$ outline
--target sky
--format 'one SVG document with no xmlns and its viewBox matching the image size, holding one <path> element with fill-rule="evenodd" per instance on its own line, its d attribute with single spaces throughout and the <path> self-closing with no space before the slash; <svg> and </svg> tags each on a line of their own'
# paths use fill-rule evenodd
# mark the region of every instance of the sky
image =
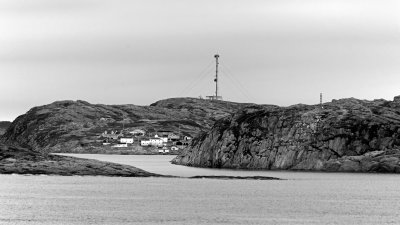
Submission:
<svg viewBox="0 0 400 225">
<path fill-rule="evenodd" d="M 363 99 L 391 99 L 400 93 L 400 1 L 396 0 L 176 0 L 0 0 L 0 120 L 12 120 L 35 106 L 47 104 L 60 100 L 84 100 L 91 103 L 148 105 L 162 99 L 174 97 L 204 97 L 215 93 L 215 54 L 219 53 L 219 92 L 226 101 L 248 102 L 286 106 L 299 103 L 314 104 L 319 103 L 319 93 L 323 93 L 324 103 L 333 99 L 353 97 Z"/>
</svg>

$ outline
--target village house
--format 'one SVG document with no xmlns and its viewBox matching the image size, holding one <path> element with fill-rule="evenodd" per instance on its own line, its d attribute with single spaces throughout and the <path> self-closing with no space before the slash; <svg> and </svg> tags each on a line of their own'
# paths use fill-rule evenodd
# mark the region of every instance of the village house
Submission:
<svg viewBox="0 0 400 225">
<path fill-rule="evenodd" d="M 148 139 L 150 140 L 150 144 L 153 146 L 163 146 L 164 141 L 162 139 L 156 137 Z"/>
<path fill-rule="evenodd" d="M 168 134 L 168 141 L 179 141 L 180 140 L 180 136 L 173 133 L 169 133 L 171 134 Z"/>
<path fill-rule="evenodd" d="M 114 148 L 117 148 L 128 147 L 126 143 L 122 143 L 124 144 L 117 144 L 110 147 Z"/>
<path fill-rule="evenodd" d="M 169 153 L 169 149 L 167 147 L 163 147 L 163 148 L 158 150 L 159 153 Z"/>
<path fill-rule="evenodd" d="M 101 136 L 105 138 L 112 139 L 116 140 L 120 138 L 119 137 L 123 136 L 122 132 L 117 131 L 113 131 L 109 132 L 108 131 L 104 131 Z"/>
<path fill-rule="evenodd" d="M 148 139 L 141 139 L 140 144 L 142 146 L 150 146 L 151 144 L 150 140 Z"/>
<path fill-rule="evenodd" d="M 110 145 L 111 144 L 107 139 L 102 141 L 104 142 L 101 144 L 106 145 Z"/>
<path fill-rule="evenodd" d="M 161 139 L 163 143 L 164 141 L 164 143 L 168 142 L 168 135 L 161 135 L 157 134 L 153 137 Z"/>
<path fill-rule="evenodd" d="M 121 137 L 120 139 L 120 143 L 122 143 L 133 144 L 134 142 L 134 138 L 132 137 Z"/>
<path fill-rule="evenodd" d="M 122 147 L 126 147 L 130 144 L 134 144 L 136 139 L 137 143 L 141 146 L 154 146 L 159 148 L 164 147 L 168 149 L 168 151 L 176 151 L 180 149 L 184 148 L 190 144 L 192 138 L 189 136 L 182 136 L 178 134 L 168 130 L 163 130 L 153 133 L 154 137 L 150 136 L 144 136 L 146 133 L 146 131 L 139 129 L 135 129 L 130 131 L 120 131 L 114 130 L 110 131 L 106 130 L 101 135 L 103 138 L 103 145 L 110 145 L 115 148 Z M 120 142 L 117 144 L 116 142 Z"/>
<path fill-rule="evenodd" d="M 135 130 L 128 132 L 134 136 L 143 136 L 147 133 L 143 130 L 139 129 L 135 129 Z"/>
<path fill-rule="evenodd" d="M 192 137 L 188 136 L 185 136 L 184 139 L 185 141 L 189 141 L 192 140 Z"/>
</svg>

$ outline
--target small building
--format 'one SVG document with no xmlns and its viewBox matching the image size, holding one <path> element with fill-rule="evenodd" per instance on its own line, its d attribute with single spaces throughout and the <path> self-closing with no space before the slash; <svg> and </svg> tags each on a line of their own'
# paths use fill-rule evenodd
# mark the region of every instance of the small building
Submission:
<svg viewBox="0 0 400 225">
<path fill-rule="evenodd" d="M 117 144 L 110 147 L 114 148 L 117 148 L 128 147 L 126 143 L 122 144 Z"/>
<path fill-rule="evenodd" d="M 163 147 L 163 148 L 158 150 L 159 153 L 169 153 L 169 149 L 167 147 Z"/>
<path fill-rule="evenodd" d="M 168 135 L 163 135 L 155 134 L 155 136 L 153 137 L 161 139 L 164 143 L 168 142 Z"/>
<path fill-rule="evenodd" d="M 180 140 L 180 136 L 173 133 L 170 133 L 168 136 L 168 141 L 179 141 Z"/>
<path fill-rule="evenodd" d="M 167 143 L 168 141 L 168 137 L 158 137 L 164 142 L 162 143 Z"/>
<path fill-rule="evenodd" d="M 121 137 L 120 139 L 120 143 L 124 143 L 131 144 L 134 142 L 134 138 L 132 137 Z"/>
<path fill-rule="evenodd" d="M 189 141 L 192 140 L 192 137 L 188 136 L 185 136 L 184 139 L 185 141 Z"/>
<path fill-rule="evenodd" d="M 155 137 L 156 138 L 152 138 L 148 139 L 150 140 L 150 145 L 155 146 L 163 146 L 164 141 L 162 139 Z"/>
<path fill-rule="evenodd" d="M 171 149 L 172 151 L 176 151 L 180 149 L 176 146 L 172 146 Z"/>
<path fill-rule="evenodd" d="M 147 133 L 143 130 L 141 129 L 135 129 L 135 130 L 128 132 L 131 134 L 135 136 L 143 136 Z"/>
<path fill-rule="evenodd" d="M 101 136 L 105 138 L 117 140 L 120 139 L 118 138 L 123 136 L 122 132 L 114 131 L 105 131 Z"/>
<path fill-rule="evenodd" d="M 140 141 L 140 145 L 143 146 L 150 146 L 151 144 L 150 140 L 148 139 L 143 139 Z"/>
<path fill-rule="evenodd" d="M 112 144 L 111 143 L 110 144 L 109 139 L 105 139 L 103 140 L 102 141 L 102 145 L 104 146 Z"/>
</svg>

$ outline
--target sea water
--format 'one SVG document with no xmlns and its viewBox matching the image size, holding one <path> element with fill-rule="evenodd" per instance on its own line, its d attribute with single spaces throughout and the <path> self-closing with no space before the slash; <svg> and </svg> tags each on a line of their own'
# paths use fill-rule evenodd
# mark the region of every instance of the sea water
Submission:
<svg viewBox="0 0 400 225">
<path fill-rule="evenodd" d="M 133 165 L 151 172 L 187 177 L 197 175 L 271 176 L 278 177 L 286 180 L 228 180 L 173 178 L 135 178 L 92 176 L 83 177 L 4 175 L 0 175 L 0 224 L 153 224 L 375 224 L 400 224 L 400 176 L 393 174 L 316 173 L 265 171 L 251 171 L 206 169 L 178 166 L 170 164 L 171 156 L 132 156 L 110 155 L 78 155 L 79 157 L 90 158 Z"/>
</svg>

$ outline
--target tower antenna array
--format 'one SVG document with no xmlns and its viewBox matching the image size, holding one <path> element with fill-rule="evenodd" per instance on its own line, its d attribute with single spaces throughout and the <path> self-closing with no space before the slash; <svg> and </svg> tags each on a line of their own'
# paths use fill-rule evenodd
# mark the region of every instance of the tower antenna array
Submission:
<svg viewBox="0 0 400 225">
<path fill-rule="evenodd" d="M 220 56 L 218 55 L 220 54 L 216 54 L 214 55 L 216 62 L 216 70 L 215 77 L 214 81 L 216 85 L 215 90 L 215 96 L 205 96 L 210 100 L 222 100 L 222 96 L 219 96 L 218 93 L 218 74 L 219 70 L 218 72 L 219 61 L 218 61 Z"/>
<path fill-rule="evenodd" d="M 216 60 L 216 76 L 214 82 L 215 80 L 216 86 L 215 98 L 218 99 L 218 67 L 219 63 L 218 61 L 219 55 L 218 54 L 214 55 L 214 56 Z"/>
</svg>

